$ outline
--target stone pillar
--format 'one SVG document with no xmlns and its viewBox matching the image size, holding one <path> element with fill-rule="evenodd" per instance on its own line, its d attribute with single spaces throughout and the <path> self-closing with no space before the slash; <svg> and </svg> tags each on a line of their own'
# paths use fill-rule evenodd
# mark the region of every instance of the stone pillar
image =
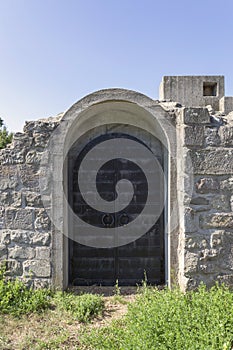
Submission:
<svg viewBox="0 0 233 350">
<path fill-rule="evenodd" d="M 233 124 L 224 125 L 211 123 L 208 110 L 199 108 L 184 108 L 180 114 L 178 121 L 178 126 L 180 138 L 180 159 L 181 171 L 179 179 L 180 192 L 181 216 L 181 265 L 183 269 L 183 279 L 182 283 L 184 288 L 195 288 L 202 281 L 209 286 L 213 285 L 216 281 L 222 281 L 231 284 L 233 280 L 233 216 L 232 208 L 233 160 Z"/>
</svg>

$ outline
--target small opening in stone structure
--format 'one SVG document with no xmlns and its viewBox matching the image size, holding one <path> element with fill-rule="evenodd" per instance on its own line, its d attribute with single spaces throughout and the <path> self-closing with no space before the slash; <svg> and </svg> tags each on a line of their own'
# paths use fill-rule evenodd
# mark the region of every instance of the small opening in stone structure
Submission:
<svg viewBox="0 0 233 350">
<path fill-rule="evenodd" d="M 203 85 L 203 96 L 217 96 L 217 83 L 213 82 L 204 82 Z"/>
</svg>

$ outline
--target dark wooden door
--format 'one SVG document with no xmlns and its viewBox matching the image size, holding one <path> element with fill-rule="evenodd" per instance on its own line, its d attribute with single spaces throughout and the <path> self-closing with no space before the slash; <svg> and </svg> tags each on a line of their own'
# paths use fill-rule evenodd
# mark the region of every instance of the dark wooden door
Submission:
<svg viewBox="0 0 233 350">
<path fill-rule="evenodd" d="M 120 285 L 133 285 L 140 284 L 146 275 L 147 279 L 150 284 L 160 284 L 164 283 L 164 272 L 163 213 L 154 226 L 145 234 L 135 241 L 120 247 L 112 248 L 97 248 L 86 246 L 70 240 L 70 283 L 74 285 L 115 285 L 117 279 Z M 84 157 L 90 149 L 103 140 L 117 137 L 132 138 L 131 136 L 117 133 L 100 136 L 89 143 L 78 155 L 74 163 L 72 180 L 70 186 L 70 197 L 74 212 L 84 221 L 89 224 L 98 227 L 117 227 L 122 225 L 126 225 L 133 220 L 139 215 L 143 208 L 147 199 L 147 192 L 148 188 L 146 178 L 141 169 L 134 163 L 125 159 L 118 158 L 108 162 L 99 170 L 96 180 L 96 186 L 101 197 L 107 201 L 113 201 L 116 197 L 116 184 L 119 180 L 127 178 L 133 185 L 134 191 L 134 195 L 132 200 L 124 210 L 111 214 L 97 211 L 87 204 L 81 195 L 77 179 L 80 165 Z M 134 138 L 138 142 L 142 142 Z"/>
</svg>

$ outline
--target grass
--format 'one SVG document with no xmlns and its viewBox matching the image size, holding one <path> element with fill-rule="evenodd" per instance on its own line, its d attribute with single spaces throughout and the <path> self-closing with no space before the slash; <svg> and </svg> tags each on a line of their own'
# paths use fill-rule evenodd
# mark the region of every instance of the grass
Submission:
<svg viewBox="0 0 233 350">
<path fill-rule="evenodd" d="M 48 289 L 42 289 L 34 290 L 28 287 L 21 281 L 17 279 L 13 280 L 6 279 L 4 269 L 0 269 L 0 349 L 8 350 L 15 349 L 33 350 L 48 349 L 77 349 L 77 331 L 81 332 L 83 325 L 91 321 L 96 317 L 101 315 L 104 309 L 104 301 L 102 296 L 98 295 L 86 294 L 78 295 L 66 292 L 53 292 Z M 74 347 L 70 346 L 74 342 Z"/>
<path fill-rule="evenodd" d="M 126 296 L 122 295 L 120 287 L 116 284 L 114 296 L 105 298 L 99 295 L 86 293 L 81 295 L 76 295 L 72 293 L 52 292 L 48 290 L 32 290 L 19 281 L 7 281 L 2 271 L 0 277 L 0 349 L 8 350 L 12 349 L 19 350 L 65 349 L 96 350 L 113 349 L 126 350 L 170 350 L 233 350 L 233 293 L 226 287 L 217 285 L 209 290 L 202 284 L 197 291 L 188 292 L 184 294 L 178 290 L 149 288 L 145 284 L 138 292 L 135 302 L 129 302 Z"/>
<path fill-rule="evenodd" d="M 103 298 L 99 295 L 95 295 L 86 293 L 78 296 L 71 293 L 67 293 L 57 292 L 54 296 L 54 300 L 56 305 L 60 310 L 64 310 L 70 313 L 76 319 L 80 322 L 84 322 L 85 323 L 89 322 L 92 318 L 102 314 L 104 307 L 104 303 Z"/>
<path fill-rule="evenodd" d="M 35 313 L 27 315 L 23 315 L 19 318 L 12 317 L 11 315 L 4 315 L 0 316 L 0 349 L 9 350 L 22 350 L 61 349 L 77 349 L 78 333 L 82 331 L 83 325 L 74 319 L 70 313 L 64 311 L 62 312 L 57 309 L 49 309 L 39 314 Z"/>
<path fill-rule="evenodd" d="M 98 330 L 93 329 L 82 337 L 82 344 L 86 346 L 84 349 L 110 349 L 135 350 L 133 349 L 186 350 L 231 350 L 233 347 L 233 293 L 228 289 L 223 286 L 215 286 L 208 291 L 203 284 L 196 292 L 189 292 L 184 294 L 177 290 L 172 291 L 168 289 L 160 291 L 156 289 L 144 289 L 144 292 L 137 298 L 136 302 L 129 305 L 126 317 Z"/>
<path fill-rule="evenodd" d="M 41 312 L 54 306 L 71 314 L 80 322 L 89 322 L 92 318 L 101 314 L 104 308 L 104 303 L 103 298 L 99 295 L 85 294 L 78 296 L 72 293 L 64 292 L 57 292 L 55 293 L 48 289 L 39 289 L 35 290 L 26 286 L 23 282 L 17 279 L 10 280 L 5 277 L 5 268 L 0 269 L 0 314 L 9 314 L 13 316 L 18 316 L 25 314 L 29 314 L 33 312 Z"/>
</svg>

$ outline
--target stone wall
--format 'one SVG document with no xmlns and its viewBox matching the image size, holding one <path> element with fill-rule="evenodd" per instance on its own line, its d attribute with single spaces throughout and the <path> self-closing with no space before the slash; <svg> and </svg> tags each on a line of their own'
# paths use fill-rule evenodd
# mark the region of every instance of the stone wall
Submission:
<svg viewBox="0 0 233 350">
<path fill-rule="evenodd" d="M 9 275 L 19 277 L 35 287 L 51 285 L 51 223 L 41 199 L 39 177 L 43 169 L 40 165 L 40 160 L 42 156 L 47 151 L 46 147 L 50 136 L 52 132 L 58 125 L 60 116 L 38 121 L 26 122 L 23 133 L 15 133 L 12 144 L 8 147 L 0 151 L 0 260 L 6 260 L 8 273 Z M 50 195 L 48 188 L 48 201 Z"/>
<path fill-rule="evenodd" d="M 52 163 L 48 149 L 53 153 L 62 155 L 63 141 L 59 143 L 59 138 L 64 138 L 68 123 L 72 124 L 73 137 L 77 137 L 77 129 L 74 122 L 78 113 L 88 110 L 91 100 L 100 108 L 100 102 L 106 94 L 105 107 L 107 101 L 111 101 L 113 93 L 115 99 L 122 101 L 127 98 L 131 102 L 140 105 L 140 114 L 144 110 L 149 114 L 156 110 L 153 118 L 160 118 L 168 130 L 175 131 L 177 148 L 177 157 L 172 160 L 174 168 L 176 163 L 176 174 L 170 174 L 170 178 L 175 179 L 172 188 L 168 189 L 171 202 L 177 194 L 178 204 L 178 226 L 171 232 L 165 232 L 171 240 L 168 246 L 172 247 L 166 262 L 175 267 L 176 271 L 170 271 L 170 275 L 175 275 L 181 288 L 186 289 L 194 288 L 202 281 L 210 286 L 217 280 L 233 286 L 233 112 L 225 117 L 209 108 L 182 107 L 180 104 L 168 102 L 158 103 L 145 97 L 137 95 L 134 100 L 128 91 L 106 90 L 105 94 L 101 92 L 89 96 L 67 112 L 66 118 L 61 115 L 53 118 L 25 123 L 24 132 L 15 134 L 12 144 L 0 152 L 0 260 L 7 260 L 8 275 L 19 277 L 35 287 L 50 286 L 57 280 L 61 281 L 63 272 L 67 274 L 68 254 L 63 253 L 64 249 L 62 238 L 56 239 L 58 232 L 52 228 L 48 213 L 53 209 L 56 213 L 56 200 L 52 196 L 50 182 L 46 170 L 49 164 L 58 168 L 59 164 Z M 56 150 L 47 147 L 49 138 L 55 129 L 58 131 L 57 142 L 54 146 Z M 61 184 L 64 180 L 61 169 L 57 169 Z M 65 222 L 62 209 L 57 215 Z M 58 125 L 63 126 L 63 131 L 59 133 Z M 64 286 L 64 282 L 57 282 L 58 286 Z M 60 207 L 64 206 L 61 198 L 59 203 Z M 42 202 L 41 190 L 46 203 Z M 55 208 L 51 208 L 51 203 L 54 203 Z M 108 115 L 104 118 L 109 122 Z M 55 191 L 55 198 L 59 194 Z M 101 111 L 98 116 L 104 115 Z M 59 192 L 60 198 L 64 197 Z"/>
<path fill-rule="evenodd" d="M 183 162 L 184 174 L 180 174 L 180 189 L 182 189 L 183 219 L 181 223 L 180 232 L 183 236 L 184 263 L 183 282 L 187 288 L 194 288 L 202 281 L 211 286 L 216 281 L 233 285 L 233 112 L 226 117 L 216 116 L 210 116 L 207 109 L 195 108 L 183 108 L 178 114 L 178 125 L 180 145 Z"/>
</svg>

